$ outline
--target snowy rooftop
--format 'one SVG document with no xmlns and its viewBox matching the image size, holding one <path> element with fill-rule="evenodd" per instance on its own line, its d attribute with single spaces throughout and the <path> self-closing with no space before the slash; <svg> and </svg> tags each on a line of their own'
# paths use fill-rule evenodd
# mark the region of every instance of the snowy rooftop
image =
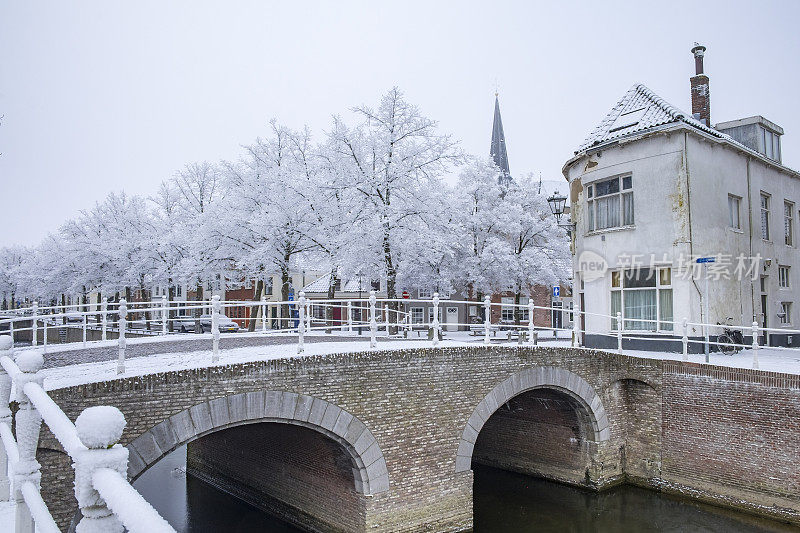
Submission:
<svg viewBox="0 0 800 533">
<path fill-rule="evenodd" d="M 622 98 L 576 150 L 576 154 L 594 146 L 635 133 L 666 124 L 682 122 L 706 133 L 726 140 L 743 147 L 727 135 L 705 125 L 664 100 L 642 84 L 635 84 Z"/>
</svg>

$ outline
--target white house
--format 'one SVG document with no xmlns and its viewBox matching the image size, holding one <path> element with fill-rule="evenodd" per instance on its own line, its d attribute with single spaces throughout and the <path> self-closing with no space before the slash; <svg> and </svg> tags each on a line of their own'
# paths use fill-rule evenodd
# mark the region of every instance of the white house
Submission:
<svg viewBox="0 0 800 533">
<path fill-rule="evenodd" d="M 800 173 L 782 165 L 780 141 L 783 129 L 760 116 L 710 126 L 708 79 L 702 71 L 703 47 L 693 48 L 698 72 L 691 80 L 694 116 L 678 110 L 641 84 L 633 86 L 564 165 L 563 173 L 569 183 L 574 230 L 575 284 L 581 310 L 606 316 L 588 315 L 582 325 L 586 346 L 615 346 L 616 321 L 609 317 L 622 312 L 624 331 L 655 340 L 625 342 L 630 347 L 679 350 L 683 319 L 696 323 L 749 325 L 756 320 L 761 327 L 788 329 L 800 327 L 796 302 L 800 302 L 799 256 L 797 246 L 797 208 L 800 203 Z M 766 341 L 773 345 L 798 345 L 799 337 L 777 331 L 766 334 Z M 701 339 L 704 333 L 700 326 L 689 325 L 689 338 Z M 715 263 L 697 264 L 699 257 L 714 257 Z M 708 333 L 714 338 L 722 329 L 713 326 Z M 695 351 L 703 350 L 701 343 L 689 345 Z"/>
</svg>

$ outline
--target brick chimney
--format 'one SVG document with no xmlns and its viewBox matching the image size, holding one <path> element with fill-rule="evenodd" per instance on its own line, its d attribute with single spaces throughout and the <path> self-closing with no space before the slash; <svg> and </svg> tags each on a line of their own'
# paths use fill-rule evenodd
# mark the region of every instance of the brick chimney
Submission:
<svg viewBox="0 0 800 533">
<path fill-rule="evenodd" d="M 696 75 L 690 78 L 691 92 L 692 113 L 694 117 L 710 127 L 710 103 L 709 78 L 703 72 L 703 59 L 706 48 L 696 42 L 691 51 L 695 59 L 695 63 Z"/>
</svg>

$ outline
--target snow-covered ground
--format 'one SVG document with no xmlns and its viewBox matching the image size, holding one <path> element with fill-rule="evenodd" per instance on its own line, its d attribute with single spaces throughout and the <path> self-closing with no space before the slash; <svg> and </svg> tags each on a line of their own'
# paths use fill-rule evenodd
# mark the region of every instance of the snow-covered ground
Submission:
<svg viewBox="0 0 800 533">
<path fill-rule="evenodd" d="M 250 346 L 221 350 L 219 361 L 212 364 L 212 353 L 209 341 L 209 349 L 180 352 L 171 352 L 126 360 L 126 372 L 121 375 L 116 374 L 116 360 L 69 365 L 43 370 L 45 389 L 50 390 L 87 383 L 171 371 L 277 359 L 369 350 L 369 337 L 356 337 L 350 342 L 306 342 L 304 353 L 296 354 L 296 343 L 261 346 Z M 759 352 L 759 366 L 761 370 L 800 374 L 800 350 L 761 348 Z M 709 364 L 742 368 L 752 368 L 753 359 L 752 350 L 745 350 L 733 356 L 712 353 Z M 380 339 L 376 351 L 431 347 L 431 342 L 425 339 Z M 482 336 L 473 336 L 466 332 L 450 332 L 440 344 L 441 347 L 480 345 L 483 341 Z M 626 355 L 658 359 L 682 360 L 682 354 L 676 353 L 624 350 Z M 540 339 L 543 346 L 570 346 L 570 341 L 564 338 L 553 339 L 550 331 Z M 517 342 L 494 339 L 491 344 L 510 347 L 517 346 Z M 705 356 L 701 354 L 689 354 L 689 362 L 705 363 Z M 153 339 L 136 339 L 145 342 Z"/>
</svg>

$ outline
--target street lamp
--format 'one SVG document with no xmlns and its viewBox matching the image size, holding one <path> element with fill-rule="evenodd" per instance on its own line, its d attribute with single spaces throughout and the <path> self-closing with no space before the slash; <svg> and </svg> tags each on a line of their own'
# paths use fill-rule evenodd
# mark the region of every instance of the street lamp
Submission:
<svg viewBox="0 0 800 533">
<path fill-rule="evenodd" d="M 575 227 L 575 223 L 569 222 L 562 223 L 561 218 L 564 213 L 567 198 L 556 191 L 547 199 L 551 211 L 557 220 L 558 226 L 564 228 L 567 232 L 571 234 Z"/>
</svg>

